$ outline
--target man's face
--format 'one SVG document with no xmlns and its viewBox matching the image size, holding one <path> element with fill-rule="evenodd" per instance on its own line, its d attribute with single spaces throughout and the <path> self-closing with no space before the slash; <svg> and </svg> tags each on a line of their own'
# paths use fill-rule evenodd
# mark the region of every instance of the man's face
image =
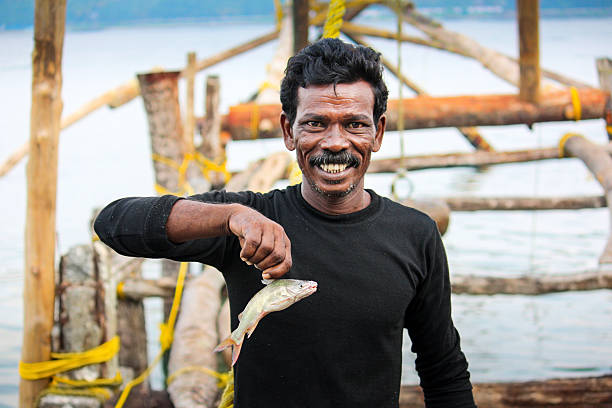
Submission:
<svg viewBox="0 0 612 408">
<path fill-rule="evenodd" d="M 369 165 L 371 153 L 380 150 L 386 119 L 383 114 L 376 125 L 373 118 L 374 96 L 370 83 L 359 81 L 353 83 L 336 85 L 335 90 L 333 85 L 312 85 L 298 90 L 298 103 L 295 121 L 292 126 L 283 112 L 281 120 L 286 147 L 290 150 L 296 150 L 297 160 L 305 179 L 304 188 L 310 188 L 315 192 L 328 198 L 333 198 L 349 196 L 354 191 L 359 192 L 363 191 L 363 177 Z"/>
</svg>

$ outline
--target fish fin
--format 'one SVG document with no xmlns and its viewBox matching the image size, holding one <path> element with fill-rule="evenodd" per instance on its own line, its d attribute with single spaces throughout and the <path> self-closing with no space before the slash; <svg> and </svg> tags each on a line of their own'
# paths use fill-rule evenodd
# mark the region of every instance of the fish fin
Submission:
<svg viewBox="0 0 612 408">
<path fill-rule="evenodd" d="M 246 333 L 247 333 L 248 338 L 250 338 L 252 334 L 255 330 L 260 320 L 268 314 L 267 312 L 261 312 L 261 313 L 252 325 L 248 328 Z"/>
<path fill-rule="evenodd" d="M 262 279 L 261 281 L 264 285 L 268 285 L 276 280 L 274 279 Z"/>
<path fill-rule="evenodd" d="M 242 341 L 241 343 L 237 343 L 230 337 L 228 337 L 218 345 L 214 350 L 214 352 L 219 352 L 231 346 L 232 346 L 232 365 L 233 367 L 238 358 L 242 345 Z"/>
<path fill-rule="evenodd" d="M 238 316 L 238 320 L 241 321 L 243 316 L 243 312 L 241 312 Z"/>
<path fill-rule="evenodd" d="M 234 366 L 239 356 L 241 350 L 242 344 L 242 343 L 238 344 L 235 344 L 232 350 L 232 367 Z"/>
<path fill-rule="evenodd" d="M 235 346 L 237 345 L 235 341 L 231 337 L 228 337 L 224 340 L 218 345 L 216 347 L 214 350 L 214 352 L 219 352 L 231 346 Z"/>
</svg>

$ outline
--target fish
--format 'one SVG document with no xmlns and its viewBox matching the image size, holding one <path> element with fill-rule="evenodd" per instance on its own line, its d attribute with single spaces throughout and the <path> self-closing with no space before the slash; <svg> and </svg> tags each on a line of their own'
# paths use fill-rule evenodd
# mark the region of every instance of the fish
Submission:
<svg viewBox="0 0 612 408">
<path fill-rule="evenodd" d="M 245 335 L 251 336 L 261 319 L 271 312 L 284 310 L 300 300 L 305 298 L 316 292 L 318 286 L 317 282 L 304 280 L 290 279 L 265 279 L 261 281 L 266 286 L 256 293 L 250 300 L 243 311 L 238 315 L 239 326 L 213 350 L 219 352 L 231 346 L 232 347 L 232 367 L 234 366 L 239 356 Z"/>
</svg>

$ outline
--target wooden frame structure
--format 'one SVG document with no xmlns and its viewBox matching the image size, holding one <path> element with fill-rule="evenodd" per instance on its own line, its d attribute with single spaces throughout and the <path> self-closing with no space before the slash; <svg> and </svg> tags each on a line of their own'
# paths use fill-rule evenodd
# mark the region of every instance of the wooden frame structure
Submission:
<svg viewBox="0 0 612 408">
<path fill-rule="evenodd" d="M 36 9 L 32 118 L 31 141 L 8 158 L 0 168 L 0 177 L 29 152 L 31 156 L 28 168 L 28 223 L 25 285 L 28 297 L 41 299 L 40 308 L 26 300 L 26 317 L 22 360 L 29 362 L 47 360 L 50 348 L 49 312 L 53 299 L 53 237 L 47 234 L 33 238 L 32 225 L 45 225 L 53 232 L 56 177 L 57 157 L 56 152 L 58 132 L 102 106 L 118 107 L 142 94 L 149 121 L 153 153 L 168 160 L 155 160 L 157 183 L 166 190 L 178 191 L 183 182 L 197 183 L 201 173 L 184 158 L 199 148 L 213 163 L 223 157 L 221 132 L 228 132 L 234 140 L 251 139 L 254 127 L 258 137 L 278 137 L 278 132 L 264 124 L 278 117 L 280 106 L 251 104 L 234 107 L 223 119 L 218 111 L 218 83 L 211 77 L 207 95 L 206 118 L 193 118 L 193 78 L 196 72 L 278 38 L 280 28 L 229 50 L 199 61 L 194 54 L 189 54 L 186 68 L 176 72 L 153 72 L 127 82 L 94 99 L 60 121 L 61 55 L 66 1 L 37 0 Z M 521 48 L 519 62 L 478 45 L 472 40 L 447 31 L 442 26 L 419 14 L 410 3 L 404 5 L 401 18 L 426 34 L 427 39 L 401 35 L 399 39 L 477 59 L 499 76 L 521 88 L 517 95 L 486 95 L 440 98 L 422 96 L 389 103 L 389 130 L 397 129 L 398 111 L 403 112 L 404 128 L 465 127 L 601 118 L 606 120 L 609 135 L 612 124 L 612 104 L 610 100 L 610 70 L 602 74 L 601 89 L 595 89 L 580 82 L 540 68 L 539 61 L 537 1 L 518 0 L 517 6 Z M 581 158 L 601 183 L 606 194 L 601 197 L 581 197 L 561 203 L 555 197 L 535 203 L 522 198 L 510 202 L 492 198 L 470 203 L 450 198 L 445 200 L 453 210 L 571 208 L 603 207 L 612 200 L 612 163 L 609 146 L 597 146 L 578 136 L 572 135 L 564 139 L 561 148 L 537 149 L 520 152 L 486 152 L 415 157 L 372 162 L 371 172 L 397 171 L 399 164 L 408 169 L 460 166 L 475 166 L 548 159 L 570 156 Z M 550 405 L 560 391 L 566 396 L 562 406 L 599 406 L 612 401 L 612 393 L 600 390 L 610 388 L 610 377 L 475 386 L 477 403 L 483 407 L 527 406 Z M 561 291 L 612 288 L 612 272 L 604 266 L 612 264 L 612 237 L 600 259 L 601 269 L 562 277 L 518 278 L 512 279 L 465 277 L 453 279 L 453 292 L 458 293 L 483 294 L 503 293 L 532 295 Z M 174 289 L 175 265 L 169 265 L 164 277 L 156 281 L 143 280 L 136 274 L 122 273 L 120 306 L 129 318 L 105 329 L 107 338 L 117 330 L 121 333 L 133 324 L 144 328 L 142 299 L 149 296 L 170 297 Z M 289 162 L 285 155 L 255 163 L 232 180 L 232 188 L 263 190 L 271 187 L 276 179 L 287 177 Z M 293 1 L 293 49 L 301 48 L 307 39 L 308 25 L 322 25 L 326 11 L 326 4 L 314 4 L 314 17 L 308 18 L 307 1 Z M 346 8 L 344 33 L 356 42 L 363 42 L 361 34 L 398 39 L 398 35 L 352 24 L 351 20 L 372 3 L 389 4 L 385 1 L 371 1 Z M 119 364 L 130 365 L 138 373 L 147 356 L 142 335 L 138 340 L 124 345 L 131 352 L 119 357 Z M 46 381 L 21 381 L 20 406 L 30 406 Z M 175 86 L 180 76 L 188 80 L 187 120 L 183 126 Z M 422 406 L 422 397 L 416 387 L 403 387 L 400 407 Z M 126 269 L 126 262 L 119 264 L 107 253 L 95 260 L 96 268 L 136 271 L 138 265 Z M 564 88 L 541 91 L 540 74 L 575 89 Z M 425 93 L 386 61 L 387 68 L 418 94 Z M 156 116 L 161 110 L 173 117 L 170 130 L 161 132 L 159 128 L 170 124 L 157 122 Z M 204 141 L 201 146 L 193 146 L 193 129 L 197 126 L 203 133 Z M 146 383 L 139 395 L 152 395 Z M 610 67 L 610 60 L 603 59 L 599 66 Z M 31 338 L 44 340 L 31 348 Z M 38 36 L 43 32 L 52 41 L 48 43 Z M 55 23 L 53 27 L 40 24 L 46 19 Z M 474 128 L 463 134 L 477 135 Z M 155 141 L 161 137 L 168 137 L 162 144 Z M 132 398 L 129 403 L 138 405 L 138 398 Z M 216 182 L 203 183 L 205 189 Z M 37 176 L 43 168 L 46 177 Z M 129 355 L 139 357 L 127 362 Z M 34 247 L 36 255 L 28 251 Z"/>
</svg>

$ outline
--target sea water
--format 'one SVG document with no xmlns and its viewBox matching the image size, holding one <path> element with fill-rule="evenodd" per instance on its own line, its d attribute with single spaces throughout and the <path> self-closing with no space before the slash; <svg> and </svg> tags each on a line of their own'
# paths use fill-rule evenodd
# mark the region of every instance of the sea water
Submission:
<svg viewBox="0 0 612 408">
<path fill-rule="evenodd" d="M 468 358 L 473 381 L 513 381 L 609 374 L 612 370 L 612 291 L 601 290 L 532 296 L 453 296 L 453 317 L 461 335 L 463 349 Z M 453 213 L 444 239 L 452 275 L 512 276 L 571 273 L 595 269 L 610 231 L 607 209 L 580 210 Z M 142 102 L 139 98 L 116 110 L 101 109 L 61 132 L 57 205 L 57 255 L 89 239 L 88 223 L 92 210 L 122 196 L 154 194 L 148 130 Z M 273 23 L 229 22 L 217 23 L 122 27 L 90 31 L 67 31 L 64 44 L 63 85 L 64 114 L 69 114 L 90 99 L 156 66 L 178 70 L 186 64 L 186 52 L 195 51 L 201 59 L 273 30 Z M 577 196 L 602 194 L 602 189 L 578 159 L 492 166 L 479 170 L 468 168 L 413 171 L 398 187 L 416 197 L 455 196 Z M 0 322 L 0 406 L 17 406 L 18 364 L 22 339 L 24 232 L 26 197 L 25 160 L 0 179 L 0 306 L 3 312 Z M 595 57 L 612 56 L 612 18 L 541 20 L 541 66 L 597 86 Z M 0 32 L 0 131 L 0 161 L 29 140 L 32 30 Z M 405 43 L 401 48 L 402 72 L 433 95 L 512 93 L 516 89 L 488 72 L 477 62 L 456 55 Z M 221 77 L 221 111 L 249 97 L 265 78 L 267 63 L 272 59 L 277 45 L 273 42 L 205 70 L 196 79 L 196 114 L 203 114 L 204 76 L 214 73 Z M 579 132 L 598 144 L 607 142 L 602 120 L 542 124 L 479 128 L 486 139 L 498 150 L 555 146 L 565 132 Z M 482 44 L 514 57 L 518 52 L 516 23 L 512 20 L 495 21 L 453 20 L 444 23 L 446 28 L 475 38 Z M 405 154 L 470 152 L 471 148 L 455 129 L 404 131 Z M 245 167 L 248 162 L 285 148 L 279 139 L 251 142 L 233 142 L 228 145 L 229 166 L 232 171 Z M 161 301 L 147 300 L 150 357 L 159 350 L 157 323 L 161 320 Z M 393 174 L 366 175 L 366 186 L 388 196 Z M 398 132 L 388 132 L 376 159 L 400 155 Z M 418 383 L 408 337 L 405 342 L 403 383 Z M 397 61 L 396 42 L 379 39 L 370 42 L 392 61 Z M 394 30 L 395 20 L 364 18 L 360 22 Z M 385 74 L 393 99 L 398 95 L 398 83 L 390 74 Z M 151 277 L 159 273 L 159 263 L 148 261 L 144 272 Z M 152 383 L 161 388 L 161 376 L 157 370 Z"/>
</svg>

